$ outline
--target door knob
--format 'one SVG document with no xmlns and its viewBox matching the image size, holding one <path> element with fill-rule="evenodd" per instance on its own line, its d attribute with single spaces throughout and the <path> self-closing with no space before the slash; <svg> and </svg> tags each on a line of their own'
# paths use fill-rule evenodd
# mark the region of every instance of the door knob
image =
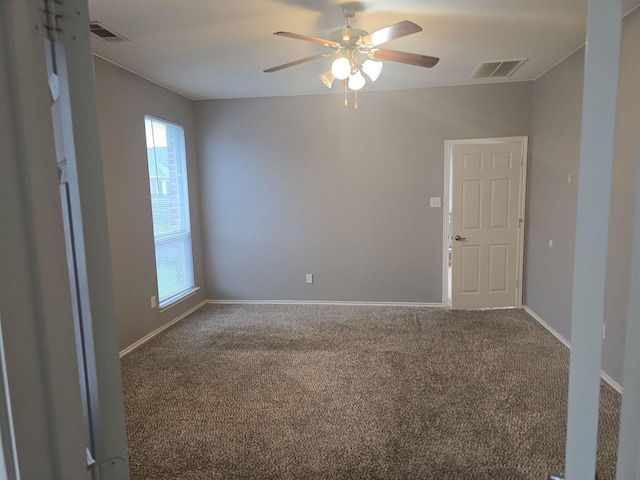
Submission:
<svg viewBox="0 0 640 480">
<path fill-rule="evenodd" d="M 462 237 L 459 235 L 457 235 L 453 238 L 457 241 L 462 242 L 466 242 L 467 240 L 467 238 L 466 237 Z"/>
</svg>

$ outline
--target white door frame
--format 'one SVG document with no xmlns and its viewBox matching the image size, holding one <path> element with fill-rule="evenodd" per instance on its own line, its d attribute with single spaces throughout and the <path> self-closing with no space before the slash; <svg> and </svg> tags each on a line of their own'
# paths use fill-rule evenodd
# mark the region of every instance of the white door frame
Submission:
<svg viewBox="0 0 640 480">
<path fill-rule="evenodd" d="M 521 142 L 521 148 L 522 162 L 519 207 L 519 217 L 523 221 L 518 231 L 517 244 L 517 269 L 516 276 L 518 284 L 516 291 L 516 300 L 515 304 L 517 308 L 522 308 L 523 267 L 524 253 L 524 237 L 526 190 L 528 136 L 515 136 L 511 137 L 484 138 L 449 140 L 445 140 L 444 173 L 443 215 L 442 268 L 442 306 L 451 307 L 448 291 L 449 279 L 448 256 L 448 245 L 451 234 L 449 226 L 449 208 L 451 191 L 450 190 L 451 166 L 453 149 L 455 145 L 481 144 L 489 144 L 511 142 Z"/>
<path fill-rule="evenodd" d="M 15 437 L 8 439 L 6 399 L 0 398 L 0 448 L 7 449 L 4 460 L 14 459 L 9 478 L 85 479 L 124 480 L 129 478 L 126 431 L 117 342 L 107 218 L 95 96 L 87 0 L 67 0 L 47 3 L 47 12 L 42 1 L 1 0 L 0 7 L 0 102 L 9 106 L 0 110 L 0 163 L 2 167 L 0 182 L 3 203 L 0 207 L 0 224 L 11 233 L 0 241 L 0 298 L 6 369 L 2 373 L 9 387 Z M 77 256 L 76 270 L 82 282 L 77 286 L 83 309 L 84 335 L 96 373 L 91 380 L 96 462 L 91 468 L 86 446 L 74 326 L 71 288 L 67 274 L 68 268 L 56 153 L 64 153 L 74 221 L 74 245 Z M 54 124 L 52 120 L 52 99 L 57 99 L 62 134 L 56 148 Z M 46 37 L 55 49 L 55 71 L 47 72 Z"/>
</svg>

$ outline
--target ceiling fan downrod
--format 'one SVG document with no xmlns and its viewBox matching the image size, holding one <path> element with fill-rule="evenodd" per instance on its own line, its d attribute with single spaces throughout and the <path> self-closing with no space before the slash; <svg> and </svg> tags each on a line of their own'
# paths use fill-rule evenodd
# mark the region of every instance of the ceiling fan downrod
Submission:
<svg viewBox="0 0 640 480">
<path fill-rule="evenodd" d="M 340 6 L 340 10 L 344 18 L 346 18 L 347 24 L 347 28 L 351 28 L 351 19 L 355 17 L 356 12 L 358 9 L 358 4 L 354 3 L 345 3 Z"/>
</svg>

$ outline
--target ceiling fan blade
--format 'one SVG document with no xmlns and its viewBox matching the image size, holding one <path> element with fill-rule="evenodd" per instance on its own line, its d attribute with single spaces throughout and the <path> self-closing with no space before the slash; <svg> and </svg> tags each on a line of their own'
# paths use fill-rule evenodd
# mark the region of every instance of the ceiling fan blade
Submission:
<svg viewBox="0 0 640 480">
<path fill-rule="evenodd" d="M 440 58 L 406 52 L 386 49 L 377 49 L 371 51 L 371 54 L 374 59 L 380 60 L 384 60 L 407 64 L 422 67 L 430 68 L 434 66 L 439 62 Z"/>
<path fill-rule="evenodd" d="M 360 43 L 366 46 L 371 47 L 383 44 L 392 40 L 423 31 L 422 27 L 410 21 L 406 20 L 401 22 L 385 27 L 365 36 L 360 39 Z"/>
<path fill-rule="evenodd" d="M 312 61 L 330 56 L 330 53 L 324 53 L 304 58 L 284 64 L 264 70 L 265 73 L 272 73 L 284 69 Z"/>
<path fill-rule="evenodd" d="M 310 37 L 302 35 L 289 32 L 284 32 L 280 31 L 273 34 L 276 35 L 307 41 L 323 45 L 329 47 L 335 48 L 339 48 L 340 44 L 330 40 L 320 39 L 321 38 Z"/>
</svg>

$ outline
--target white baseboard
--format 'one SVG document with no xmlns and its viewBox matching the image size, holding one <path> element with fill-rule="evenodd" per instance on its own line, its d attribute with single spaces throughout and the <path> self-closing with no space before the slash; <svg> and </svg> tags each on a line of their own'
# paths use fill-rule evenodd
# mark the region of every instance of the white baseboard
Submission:
<svg viewBox="0 0 640 480">
<path fill-rule="evenodd" d="M 527 306 L 523 306 L 524 310 L 554 336 L 568 348 L 571 349 L 570 343 L 559 333 L 548 324 L 539 316 Z"/>
<path fill-rule="evenodd" d="M 616 381 L 603 371 L 601 373 L 602 378 L 613 388 L 621 394 L 622 394 L 623 390 L 623 387 L 619 384 Z"/>
<path fill-rule="evenodd" d="M 128 347 L 119 352 L 119 357 L 121 358 L 137 348 L 148 341 L 152 338 L 173 325 L 186 317 L 200 308 L 208 302 L 203 301 L 198 304 L 174 319 L 166 323 L 160 327 L 146 335 Z"/>
<path fill-rule="evenodd" d="M 276 305 L 343 305 L 366 306 L 394 306 L 425 307 L 442 308 L 443 304 L 419 303 L 383 302 L 344 302 L 322 301 L 305 301 L 283 300 L 205 300 L 200 303 L 179 316 L 146 335 L 131 345 L 119 352 L 120 359 L 121 358 L 145 343 L 158 334 L 186 317 L 206 304 L 253 305 L 265 304 Z"/>
<path fill-rule="evenodd" d="M 207 300 L 203 303 L 212 304 L 223 304 L 232 305 L 236 304 L 241 305 L 245 304 L 254 305 L 322 305 L 345 306 L 389 306 L 412 307 L 421 307 L 444 308 L 441 303 L 400 302 L 371 302 L 349 301 L 316 301 L 312 300 L 308 301 L 302 300 Z"/>
<path fill-rule="evenodd" d="M 532 310 L 527 306 L 523 306 L 524 310 L 547 330 L 568 348 L 571 349 L 570 343 L 559 333 L 548 324 L 539 316 Z M 602 379 L 618 392 L 622 395 L 623 387 L 614 380 L 606 373 L 603 371 L 601 371 L 601 375 Z"/>
</svg>

